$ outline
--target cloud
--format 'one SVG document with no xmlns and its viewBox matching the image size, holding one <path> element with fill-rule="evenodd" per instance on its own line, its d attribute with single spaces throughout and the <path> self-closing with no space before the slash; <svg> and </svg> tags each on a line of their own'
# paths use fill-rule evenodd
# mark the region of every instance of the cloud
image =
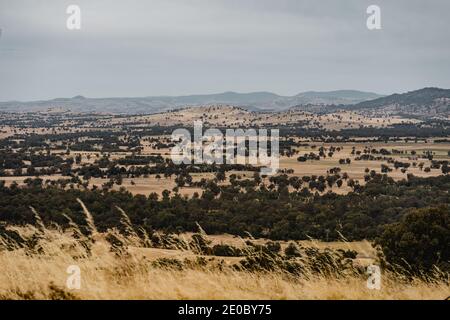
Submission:
<svg viewBox="0 0 450 320">
<path fill-rule="evenodd" d="M 153 0 L 114 1 L 104 0 L 38 1 L 2 0 L 0 4 L 0 28 L 4 30 L 0 42 L 0 100 L 18 99 L 23 100 L 50 98 L 80 94 L 93 97 L 114 96 L 174 95 L 196 93 L 208 93 L 232 90 L 245 92 L 265 90 L 288 95 L 307 90 L 359 89 L 385 93 L 400 92 L 426 86 L 450 87 L 450 42 L 448 38 L 449 22 L 445 15 L 450 9 L 450 1 L 438 0 L 428 3 L 416 0 L 375 1 L 382 9 L 382 31 L 368 31 L 365 25 L 366 17 L 365 9 L 374 1 L 349 0 L 345 1 L 327 0 L 318 1 L 280 0 Z M 69 31 L 65 28 L 67 15 L 65 11 L 69 4 L 78 4 L 82 11 L 82 31 Z"/>
</svg>

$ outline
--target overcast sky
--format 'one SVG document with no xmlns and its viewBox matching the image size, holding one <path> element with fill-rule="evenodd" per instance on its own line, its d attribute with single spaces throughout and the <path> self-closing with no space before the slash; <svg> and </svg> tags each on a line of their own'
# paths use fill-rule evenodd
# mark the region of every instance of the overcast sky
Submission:
<svg viewBox="0 0 450 320">
<path fill-rule="evenodd" d="M 117 1 L 109 0 L 0 0 L 0 100 L 31 100 L 82 95 L 91 97 L 174 95 L 236 91 L 240 92 L 269 91 L 283 95 L 292 95 L 309 90 L 355 89 L 387 94 L 412 90 L 428 86 L 450 87 L 450 0 L 370 0 L 154 0 Z M 381 7 L 382 30 L 369 31 L 366 26 L 366 7 L 374 3 Z M 68 4 L 78 4 L 81 9 L 81 30 L 69 31 L 66 26 Z"/>
</svg>

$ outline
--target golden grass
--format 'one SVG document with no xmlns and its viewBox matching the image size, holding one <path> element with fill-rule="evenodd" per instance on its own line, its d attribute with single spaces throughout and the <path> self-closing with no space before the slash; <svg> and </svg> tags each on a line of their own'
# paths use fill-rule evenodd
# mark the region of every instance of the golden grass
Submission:
<svg viewBox="0 0 450 320">
<path fill-rule="evenodd" d="M 42 228 L 38 213 L 33 210 L 39 224 L 38 228 L 32 226 L 7 228 L 16 231 L 24 238 L 38 238 L 37 244 L 31 249 L 17 247 L 12 250 L 0 250 L 0 299 L 444 299 L 450 294 L 450 286 L 443 282 L 430 282 L 418 279 L 407 281 L 395 273 L 383 273 L 381 290 L 367 290 L 365 275 L 352 275 L 337 277 L 308 273 L 300 276 L 289 275 L 281 271 L 261 272 L 238 271 L 220 262 L 221 258 L 206 257 L 207 264 L 195 263 L 197 255 L 181 250 L 171 250 L 181 259 L 187 256 L 191 258 L 189 266 L 180 270 L 172 268 L 157 267 L 146 252 L 153 250 L 143 246 L 144 241 L 137 237 L 134 229 L 124 211 L 118 208 L 123 222 L 131 232 L 130 236 L 124 237 L 115 230 L 111 230 L 106 233 L 97 233 L 91 216 L 87 208 L 81 202 L 90 230 L 95 232 L 90 239 L 82 235 L 79 228 L 70 220 L 70 227 L 64 231 L 55 225 L 49 228 Z M 65 285 L 69 276 L 67 270 L 70 265 L 77 265 L 81 271 L 81 289 L 70 289 Z M 121 255 L 111 249 L 111 244 L 105 239 L 112 234 L 122 241 L 127 249 Z M 85 240 L 91 244 L 89 253 L 83 245 Z M 0 238 L 4 244 L 6 239 Z"/>
<path fill-rule="evenodd" d="M 136 257 L 117 257 L 99 243 L 94 256 L 86 259 L 75 260 L 66 255 L 28 256 L 22 252 L 1 252 L 0 263 L 2 270 L 0 277 L 0 297 L 10 299 L 22 299 L 28 296 L 34 299 L 49 299 L 55 296 L 55 287 L 67 293 L 67 298 L 82 299 L 444 299 L 450 292 L 449 285 L 426 283 L 418 280 L 409 284 L 401 284 L 390 276 L 384 277 L 381 290 L 370 290 L 366 288 L 364 279 L 355 277 L 340 280 L 318 277 L 308 280 L 291 278 L 279 273 L 253 273 L 249 272 L 190 269 L 179 271 L 153 268 L 147 261 L 143 261 Z M 66 272 L 67 266 L 76 264 L 81 268 L 81 290 L 70 290 L 65 287 L 68 275 Z"/>
</svg>

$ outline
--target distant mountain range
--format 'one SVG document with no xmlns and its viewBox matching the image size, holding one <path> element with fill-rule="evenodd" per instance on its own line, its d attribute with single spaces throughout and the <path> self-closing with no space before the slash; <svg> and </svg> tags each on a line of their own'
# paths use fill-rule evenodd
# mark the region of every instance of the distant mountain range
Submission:
<svg viewBox="0 0 450 320">
<path fill-rule="evenodd" d="M 282 96 L 269 92 L 240 93 L 232 92 L 227 92 L 216 94 L 180 96 L 169 96 L 130 98 L 86 98 L 82 96 L 76 96 L 72 98 L 60 98 L 44 101 L 20 102 L 16 101 L 0 102 L 0 111 L 19 112 L 57 110 L 69 110 L 75 112 L 91 112 L 139 114 L 146 114 L 162 112 L 183 107 L 219 104 L 231 105 L 245 108 L 252 111 L 281 111 L 294 108 L 314 112 L 330 112 L 342 109 L 380 112 L 388 114 L 406 114 L 424 117 L 432 117 L 437 116 L 447 118 L 450 114 L 450 89 L 430 88 L 425 88 L 405 93 L 383 96 L 375 93 L 352 90 L 343 90 L 323 92 L 310 91 L 301 93 L 294 96 Z"/>
<path fill-rule="evenodd" d="M 279 111 L 287 109 L 293 106 L 310 104 L 321 105 L 350 105 L 365 101 L 382 97 L 381 95 L 375 93 L 352 90 L 337 90 L 339 91 L 319 92 L 311 91 L 298 94 L 294 96 L 282 96 L 268 92 L 241 93 L 231 92 L 227 92 L 216 94 L 199 95 L 177 96 L 162 96 L 134 98 L 86 98 L 82 96 L 76 96 L 72 98 L 59 98 L 51 100 L 26 102 L 13 101 L 5 102 L 0 102 L 0 111 L 44 111 L 50 109 L 60 108 L 73 111 L 82 112 L 134 113 L 154 113 L 182 107 L 199 105 L 220 104 L 226 104 L 243 107 L 252 110 Z"/>
</svg>

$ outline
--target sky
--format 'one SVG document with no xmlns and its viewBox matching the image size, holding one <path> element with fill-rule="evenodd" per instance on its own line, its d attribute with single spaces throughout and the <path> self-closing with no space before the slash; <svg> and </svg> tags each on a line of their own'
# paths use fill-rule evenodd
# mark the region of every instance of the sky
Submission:
<svg viewBox="0 0 450 320">
<path fill-rule="evenodd" d="M 25 101 L 82 95 L 88 97 L 130 97 L 168 95 L 206 94 L 228 91 L 245 92 L 268 91 L 283 95 L 291 95 L 310 90 L 320 91 L 351 89 L 387 94 L 404 92 L 431 86 L 450 88 L 450 1 L 445 0 L 250 0 L 34 0 L 0 0 L 0 101 L 18 100 Z M 381 30 L 369 30 L 366 25 L 368 5 L 377 4 L 381 10 Z M 81 30 L 67 30 L 67 6 L 77 4 L 81 10 Z"/>
</svg>

